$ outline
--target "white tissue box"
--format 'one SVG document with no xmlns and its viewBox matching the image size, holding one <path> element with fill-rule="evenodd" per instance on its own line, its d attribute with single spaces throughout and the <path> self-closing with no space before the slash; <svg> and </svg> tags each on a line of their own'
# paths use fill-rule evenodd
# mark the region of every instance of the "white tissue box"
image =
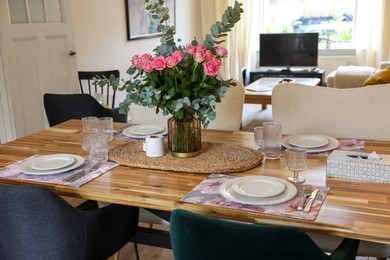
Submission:
<svg viewBox="0 0 390 260">
<path fill-rule="evenodd" d="M 347 151 L 335 150 L 328 156 L 327 161 L 326 176 L 329 177 L 349 179 L 363 181 L 375 182 L 380 183 L 390 183 L 390 155 L 383 155 L 379 154 L 380 159 L 370 159 L 366 158 L 370 155 L 370 153 Z"/>
</svg>

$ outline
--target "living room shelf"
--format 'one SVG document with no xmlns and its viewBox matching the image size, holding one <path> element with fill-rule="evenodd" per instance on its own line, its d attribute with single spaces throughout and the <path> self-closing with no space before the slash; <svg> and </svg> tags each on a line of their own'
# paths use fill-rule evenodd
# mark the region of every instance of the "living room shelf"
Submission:
<svg viewBox="0 0 390 260">
<path fill-rule="evenodd" d="M 325 70 L 320 69 L 316 68 L 318 69 L 309 70 L 305 69 L 306 70 L 284 70 L 260 69 L 252 71 L 249 72 L 249 83 L 251 83 L 257 80 L 258 79 L 265 77 L 275 77 L 286 78 L 284 77 L 290 78 L 288 77 L 295 78 L 319 78 L 320 80 L 319 86 L 323 86 L 324 84 L 324 79 L 323 79 L 325 72 Z"/>
</svg>

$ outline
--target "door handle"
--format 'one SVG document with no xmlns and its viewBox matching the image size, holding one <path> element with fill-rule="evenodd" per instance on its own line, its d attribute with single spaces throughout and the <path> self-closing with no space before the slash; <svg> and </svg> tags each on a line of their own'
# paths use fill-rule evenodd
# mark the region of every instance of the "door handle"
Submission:
<svg viewBox="0 0 390 260">
<path fill-rule="evenodd" d="M 69 56 L 73 56 L 77 54 L 75 51 L 70 51 L 69 54 Z"/>
</svg>

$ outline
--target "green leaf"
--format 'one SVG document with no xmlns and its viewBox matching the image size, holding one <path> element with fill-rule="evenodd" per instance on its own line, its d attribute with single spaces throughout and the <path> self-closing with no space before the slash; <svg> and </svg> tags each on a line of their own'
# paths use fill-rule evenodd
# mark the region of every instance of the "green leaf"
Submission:
<svg viewBox="0 0 390 260">
<path fill-rule="evenodd" d="M 219 29 L 217 25 L 216 26 L 215 24 L 211 26 L 210 31 L 212 36 L 214 37 L 218 37 L 219 33 Z"/>
</svg>

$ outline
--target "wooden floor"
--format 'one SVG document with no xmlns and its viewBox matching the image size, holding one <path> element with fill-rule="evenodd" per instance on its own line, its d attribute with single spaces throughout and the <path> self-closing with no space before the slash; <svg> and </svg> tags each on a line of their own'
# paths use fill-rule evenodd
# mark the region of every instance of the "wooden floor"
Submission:
<svg viewBox="0 0 390 260">
<path fill-rule="evenodd" d="M 140 260 L 157 260 L 155 259 L 164 260 L 174 260 L 173 254 L 172 250 L 139 244 L 138 247 L 139 254 Z M 131 260 L 135 259 L 134 247 L 133 243 L 129 243 L 120 251 L 119 255 L 119 259 L 115 259 L 114 255 L 113 257 L 109 258 L 109 260 Z M 163 230 L 169 230 L 168 226 L 162 225 L 154 225 L 153 229 L 154 228 L 155 228 Z M 146 227 L 147 225 L 140 223 L 140 226 Z"/>
</svg>

